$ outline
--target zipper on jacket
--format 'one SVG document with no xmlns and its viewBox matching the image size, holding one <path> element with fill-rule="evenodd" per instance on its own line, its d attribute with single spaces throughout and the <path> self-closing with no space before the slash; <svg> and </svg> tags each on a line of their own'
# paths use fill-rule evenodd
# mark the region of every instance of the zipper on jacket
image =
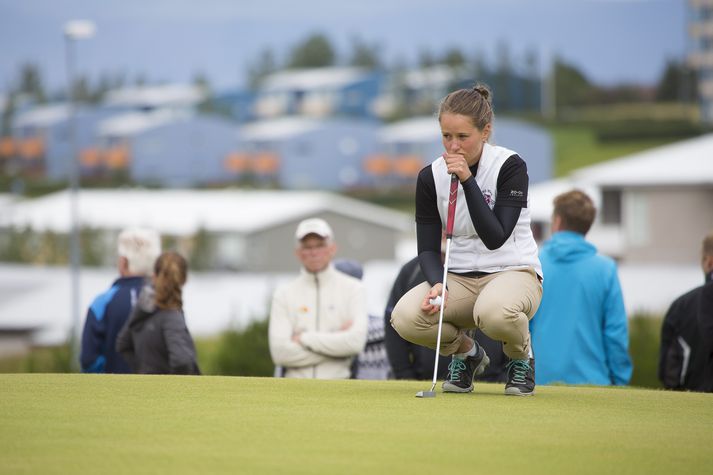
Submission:
<svg viewBox="0 0 713 475">
<path fill-rule="evenodd" d="M 315 295 L 316 300 L 315 315 L 315 330 L 319 332 L 320 322 L 320 292 L 319 279 L 317 273 L 314 274 L 316 294 Z M 313 379 L 317 379 L 317 366 L 316 363 L 313 367 Z"/>
</svg>

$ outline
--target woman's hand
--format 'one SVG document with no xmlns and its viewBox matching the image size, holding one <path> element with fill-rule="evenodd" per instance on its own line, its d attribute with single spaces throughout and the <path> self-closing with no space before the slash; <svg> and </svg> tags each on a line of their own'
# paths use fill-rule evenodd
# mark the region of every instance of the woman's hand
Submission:
<svg viewBox="0 0 713 475">
<path fill-rule="evenodd" d="M 440 306 L 443 305 L 444 310 L 446 307 L 447 295 L 447 291 L 443 292 L 442 297 L 441 294 L 443 289 L 442 283 L 437 283 L 431 288 L 424 298 L 421 305 L 421 309 L 425 312 L 430 315 L 437 313 L 440 309 Z M 440 296 L 441 296 L 442 300 L 441 304 L 431 303 L 431 299 L 435 299 Z"/>
<path fill-rule="evenodd" d="M 451 153 L 445 152 L 443 157 L 447 165 L 447 169 L 449 174 L 455 173 L 458 177 L 461 183 L 465 181 L 472 176 L 472 175 L 464 155 L 456 153 Z"/>
</svg>

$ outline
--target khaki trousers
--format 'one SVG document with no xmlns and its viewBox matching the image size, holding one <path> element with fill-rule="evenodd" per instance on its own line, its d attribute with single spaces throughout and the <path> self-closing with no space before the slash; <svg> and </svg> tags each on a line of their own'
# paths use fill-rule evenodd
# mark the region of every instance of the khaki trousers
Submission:
<svg viewBox="0 0 713 475">
<path fill-rule="evenodd" d="M 440 351 L 441 355 L 451 355 L 457 351 L 468 329 L 478 328 L 491 339 L 503 342 L 503 352 L 512 359 L 526 359 L 530 357 L 529 321 L 538 309 L 542 296 L 542 286 L 533 269 L 529 268 L 499 272 L 477 277 L 465 277 L 449 272 L 447 283 L 448 289 L 446 306 L 444 310 Z M 431 288 L 429 282 L 424 282 L 409 291 L 398 301 L 392 313 L 391 324 L 403 338 L 411 342 L 434 349 L 436 345 L 439 314 L 428 315 L 421 310 L 421 303 Z"/>
</svg>

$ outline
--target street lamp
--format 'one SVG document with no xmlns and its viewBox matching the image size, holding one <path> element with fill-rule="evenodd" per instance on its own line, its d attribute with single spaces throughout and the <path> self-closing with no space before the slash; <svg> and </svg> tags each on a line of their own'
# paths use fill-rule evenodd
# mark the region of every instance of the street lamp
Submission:
<svg viewBox="0 0 713 475">
<path fill-rule="evenodd" d="M 66 65 L 68 85 L 69 115 L 70 161 L 69 173 L 70 183 L 70 224 L 71 228 L 70 243 L 71 293 L 71 314 L 72 322 L 70 338 L 71 348 L 71 364 L 74 369 L 79 369 L 80 336 L 80 276 L 81 254 L 79 239 L 79 222 L 78 193 L 80 185 L 80 170 L 79 166 L 76 127 L 76 101 L 74 85 L 75 81 L 75 41 L 90 38 L 95 34 L 95 27 L 93 22 L 85 20 L 74 20 L 66 23 L 64 27 L 64 33 L 66 49 Z"/>
</svg>

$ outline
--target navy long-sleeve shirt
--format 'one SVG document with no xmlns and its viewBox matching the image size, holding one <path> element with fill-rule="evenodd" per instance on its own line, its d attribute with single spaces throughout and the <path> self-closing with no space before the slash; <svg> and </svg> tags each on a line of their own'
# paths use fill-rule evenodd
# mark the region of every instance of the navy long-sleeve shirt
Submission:
<svg viewBox="0 0 713 475">
<path fill-rule="evenodd" d="M 131 368 L 115 350 L 116 338 L 127 320 L 137 300 L 140 291 L 144 283 L 144 277 L 123 277 L 116 280 L 110 289 L 96 297 L 88 310 L 83 331 L 80 360 L 82 371 L 93 373 L 132 373 Z"/>
</svg>

